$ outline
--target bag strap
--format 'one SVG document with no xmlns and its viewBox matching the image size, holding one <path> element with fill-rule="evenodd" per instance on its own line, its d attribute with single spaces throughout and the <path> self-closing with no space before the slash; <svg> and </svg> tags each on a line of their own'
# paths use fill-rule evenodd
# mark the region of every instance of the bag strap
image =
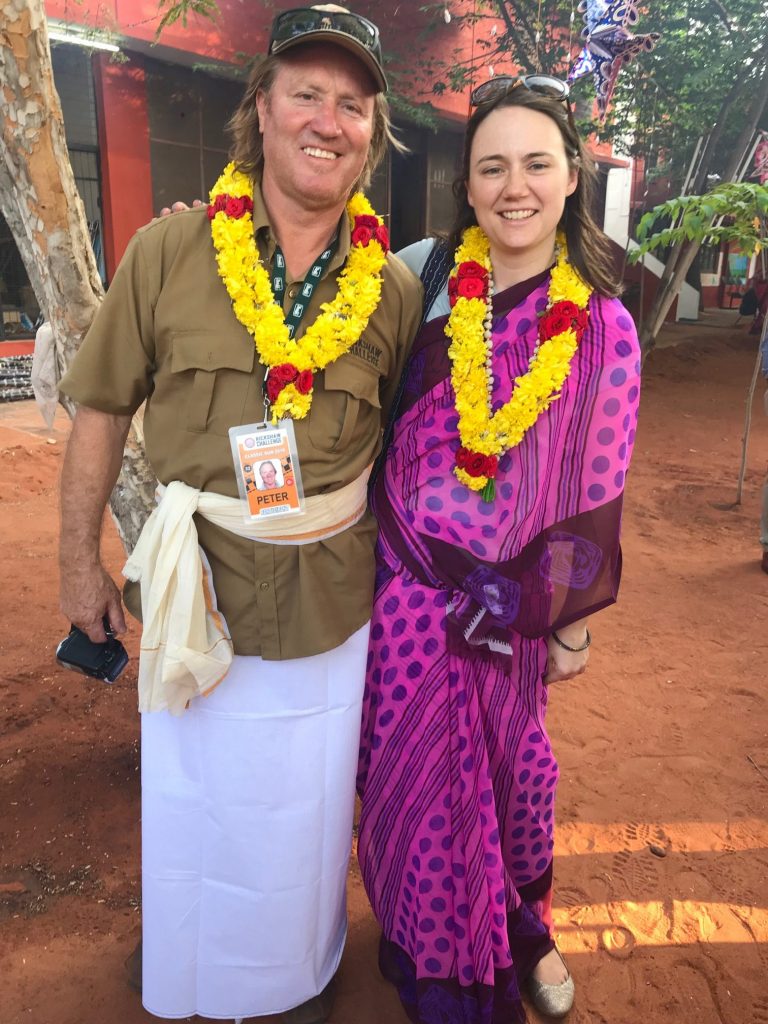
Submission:
<svg viewBox="0 0 768 1024">
<path fill-rule="evenodd" d="M 419 329 L 423 327 L 434 301 L 446 285 L 453 263 L 452 253 L 446 240 L 437 239 L 429 253 L 420 274 L 420 279 L 424 288 L 423 313 Z M 389 413 L 387 423 L 384 430 L 381 450 L 374 463 L 369 482 L 369 496 L 383 467 L 388 448 L 391 442 L 394 426 L 402 399 L 408 374 L 409 363 L 407 362 L 400 379 Z"/>
<path fill-rule="evenodd" d="M 442 290 L 446 287 L 453 264 L 452 254 L 446 240 L 437 240 L 429 254 L 420 274 L 420 278 L 424 287 L 424 310 L 421 325 L 423 326 L 434 302 Z"/>
</svg>

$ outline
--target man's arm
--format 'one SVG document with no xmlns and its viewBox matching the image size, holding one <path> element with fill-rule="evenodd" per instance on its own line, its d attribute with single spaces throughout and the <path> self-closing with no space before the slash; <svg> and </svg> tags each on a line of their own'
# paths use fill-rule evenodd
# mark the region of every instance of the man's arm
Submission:
<svg viewBox="0 0 768 1024">
<path fill-rule="evenodd" d="M 110 414 L 81 406 L 76 414 L 63 466 L 60 489 L 61 518 L 60 541 L 60 607 L 64 615 L 96 642 L 104 642 L 106 638 L 101 619 L 106 616 L 115 632 L 124 633 L 126 628 L 119 589 L 101 564 L 100 545 L 103 513 L 119 474 L 125 442 L 131 422 L 131 416 Z"/>
</svg>

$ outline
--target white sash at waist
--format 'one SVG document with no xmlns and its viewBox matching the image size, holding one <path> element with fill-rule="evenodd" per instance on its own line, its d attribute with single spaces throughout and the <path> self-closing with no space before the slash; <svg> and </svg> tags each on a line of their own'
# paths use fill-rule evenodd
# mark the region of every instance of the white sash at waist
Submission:
<svg viewBox="0 0 768 1024">
<path fill-rule="evenodd" d="M 166 710 L 180 715 L 192 698 L 208 693 L 224 678 L 232 662 L 233 646 L 226 623 L 217 606 L 210 568 L 199 544 L 193 517 L 196 512 L 217 526 L 255 541 L 280 545 L 312 543 L 332 537 L 358 522 L 365 513 L 369 467 L 355 480 L 337 491 L 305 499 L 303 515 L 249 523 L 243 520 L 241 500 L 210 492 L 202 492 L 178 480 L 158 489 L 159 502 L 145 524 L 138 542 L 122 571 L 128 579 L 140 582 L 143 625 L 138 686 L 140 712 Z"/>
</svg>

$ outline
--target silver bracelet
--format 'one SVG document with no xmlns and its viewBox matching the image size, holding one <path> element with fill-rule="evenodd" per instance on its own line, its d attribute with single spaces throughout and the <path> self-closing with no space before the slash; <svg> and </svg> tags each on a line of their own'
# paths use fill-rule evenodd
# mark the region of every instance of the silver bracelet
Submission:
<svg viewBox="0 0 768 1024">
<path fill-rule="evenodd" d="M 585 651 L 590 646 L 592 639 L 588 628 L 586 628 L 586 639 L 583 645 L 579 647 L 572 647 L 564 643 L 554 630 L 551 635 L 557 644 L 562 648 L 571 653 L 579 653 Z"/>
</svg>

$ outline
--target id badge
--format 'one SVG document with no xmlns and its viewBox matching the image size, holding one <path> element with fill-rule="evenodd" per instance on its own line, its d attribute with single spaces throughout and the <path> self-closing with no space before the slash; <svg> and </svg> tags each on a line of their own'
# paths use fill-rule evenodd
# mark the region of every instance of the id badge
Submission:
<svg viewBox="0 0 768 1024">
<path fill-rule="evenodd" d="M 246 522 L 303 513 L 303 492 L 293 422 L 287 418 L 276 425 L 265 422 L 229 428 L 229 435 L 236 477 Z"/>
</svg>

